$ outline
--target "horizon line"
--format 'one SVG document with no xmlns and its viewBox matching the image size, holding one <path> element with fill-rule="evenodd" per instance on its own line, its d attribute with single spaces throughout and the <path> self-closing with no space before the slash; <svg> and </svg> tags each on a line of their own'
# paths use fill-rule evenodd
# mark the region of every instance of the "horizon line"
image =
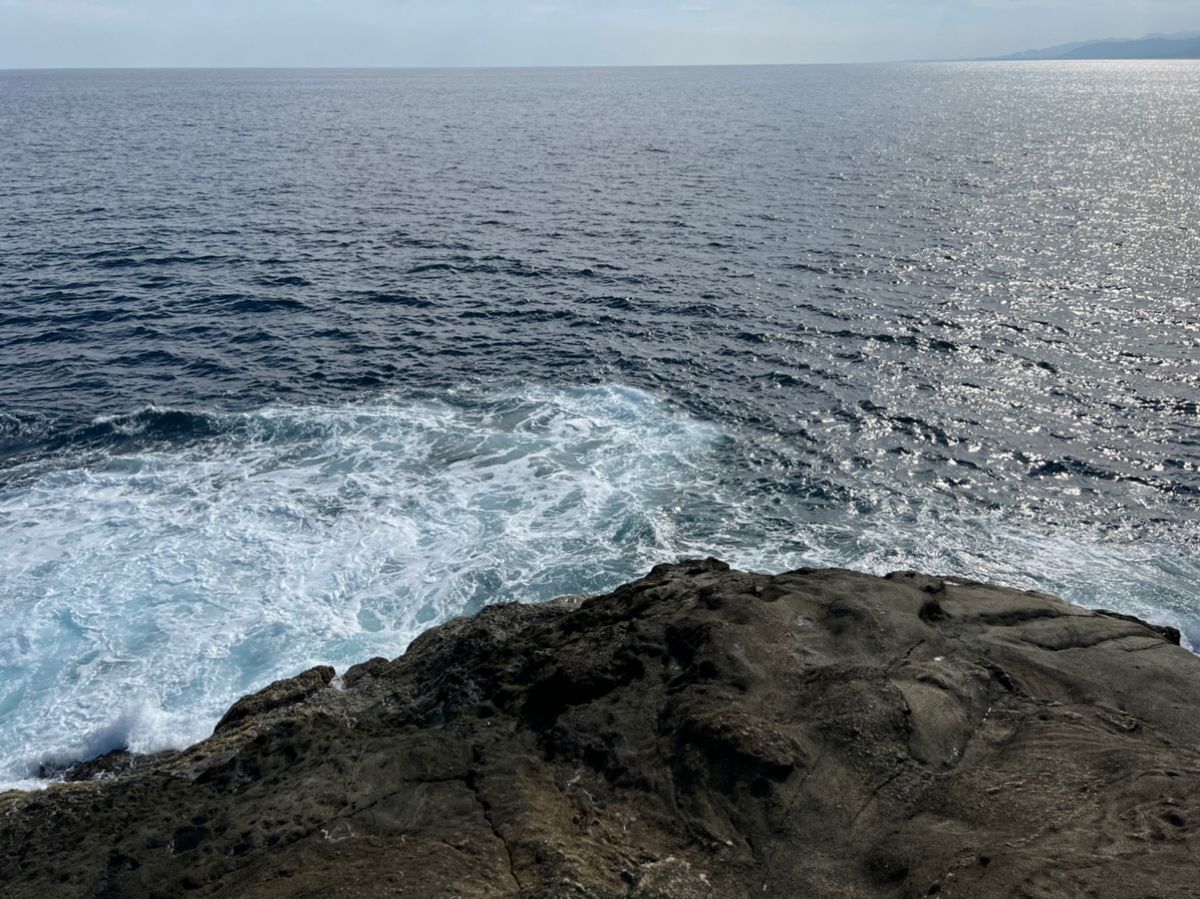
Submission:
<svg viewBox="0 0 1200 899">
<path fill-rule="evenodd" d="M 1084 62 L 1195 61 L 1184 59 L 1040 59 L 993 57 L 965 57 L 956 58 L 872 60 L 858 61 L 731 63 L 602 63 L 580 64 L 451 64 L 343 65 L 329 64 L 307 65 L 205 65 L 122 65 L 0 66 L 0 72 L 125 71 L 350 71 L 545 70 L 631 69 L 843 67 L 856 66 L 982 63 L 1039 63 L 1056 62 L 1075 63 Z"/>
<path fill-rule="evenodd" d="M 339 70 L 343 71 L 476 69 L 481 70 L 510 69 L 583 69 L 606 68 L 751 68 L 898 64 L 914 62 L 934 62 L 955 60 L 873 60 L 867 61 L 805 62 L 685 63 L 650 63 L 500 64 L 431 64 L 347 65 L 331 64 L 297 65 L 242 64 L 230 65 L 122 65 L 0 66 L 0 71 L 120 71 L 154 70 L 163 71 L 194 70 Z"/>
</svg>

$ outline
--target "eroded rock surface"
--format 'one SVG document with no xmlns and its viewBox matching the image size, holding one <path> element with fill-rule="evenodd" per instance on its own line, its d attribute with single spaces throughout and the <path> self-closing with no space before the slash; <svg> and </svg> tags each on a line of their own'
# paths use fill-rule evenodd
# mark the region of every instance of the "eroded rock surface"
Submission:
<svg viewBox="0 0 1200 899">
<path fill-rule="evenodd" d="M 771 577 L 737 572 L 712 561 L 666 566 L 608 596 L 536 606 L 500 605 L 426 633 L 398 661 L 372 660 L 337 677 L 319 668 L 238 702 L 206 743 L 148 760 L 118 758 L 82 772 L 99 778 L 0 798 L 0 892 L 7 897 L 602 897 L 648 899 L 897 896 L 1200 896 L 1200 660 L 1172 644 L 1172 635 L 1131 619 L 1086 611 L 1046 596 L 908 574 L 882 579 L 844 571 L 801 571 Z"/>
</svg>

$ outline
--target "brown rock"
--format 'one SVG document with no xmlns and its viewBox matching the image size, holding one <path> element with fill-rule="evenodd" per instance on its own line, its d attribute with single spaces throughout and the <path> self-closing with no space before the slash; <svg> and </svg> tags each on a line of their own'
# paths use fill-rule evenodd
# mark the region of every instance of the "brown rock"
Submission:
<svg viewBox="0 0 1200 899">
<path fill-rule="evenodd" d="M 207 741 L 177 754 L 142 760 L 115 757 L 94 768 L 104 779 L 0 797 L 0 892 L 7 897 L 469 897 L 703 899 L 734 897 L 824 897 L 1195 896 L 1200 817 L 1200 660 L 1171 643 L 1171 635 L 1131 618 L 1089 612 L 1047 596 L 909 574 L 880 578 L 844 571 L 799 571 L 772 577 L 738 572 L 712 560 L 657 567 L 647 578 L 596 599 L 569 598 L 541 606 L 502 605 L 428 632 L 397 661 L 370 660 L 334 684 L 332 669 L 315 669 L 238 702 Z"/>
</svg>

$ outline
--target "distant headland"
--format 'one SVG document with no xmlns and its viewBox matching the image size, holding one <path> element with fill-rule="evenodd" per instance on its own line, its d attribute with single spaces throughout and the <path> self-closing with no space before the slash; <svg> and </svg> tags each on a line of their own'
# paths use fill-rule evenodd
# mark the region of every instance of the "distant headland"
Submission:
<svg viewBox="0 0 1200 899">
<path fill-rule="evenodd" d="M 1064 44 L 1038 50 L 1029 50 L 999 57 L 987 57 L 992 60 L 1028 61 L 1043 60 L 1105 60 L 1128 59 L 1200 59 L 1200 32 L 1181 32 L 1172 34 L 1155 33 L 1139 38 L 1110 38 Z"/>
</svg>

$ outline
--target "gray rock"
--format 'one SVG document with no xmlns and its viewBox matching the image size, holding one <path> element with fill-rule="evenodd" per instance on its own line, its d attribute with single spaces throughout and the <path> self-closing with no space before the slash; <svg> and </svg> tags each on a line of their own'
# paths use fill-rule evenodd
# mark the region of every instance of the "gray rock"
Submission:
<svg viewBox="0 0 1200 899">
<path fill-rule="evenodd" d="M 1085 611 L 1048 596 L 912 574 L 881 578 L 844 571 L 800 571 L 774 576 L 739 573 L 711 560 L 663 567 L 607 596 L 534 606 L 500 605 L 427 632 L 398 660 L 371 659 L 335 681 L 331 669 L 316 669 L 236 703 L 210 739 L 183 752 L 146 759 L 117 758 L 81 771 L 101 778 L 0 797 L 0 882 L 5 898 L 198 896 L 311 897 L 600 897 L 654 899 L 828 896 L 1196 896 L 1200 814 L 1200 660 L 1172 643 L 1171 635 L 1135 619 Z"/>
</svg>

